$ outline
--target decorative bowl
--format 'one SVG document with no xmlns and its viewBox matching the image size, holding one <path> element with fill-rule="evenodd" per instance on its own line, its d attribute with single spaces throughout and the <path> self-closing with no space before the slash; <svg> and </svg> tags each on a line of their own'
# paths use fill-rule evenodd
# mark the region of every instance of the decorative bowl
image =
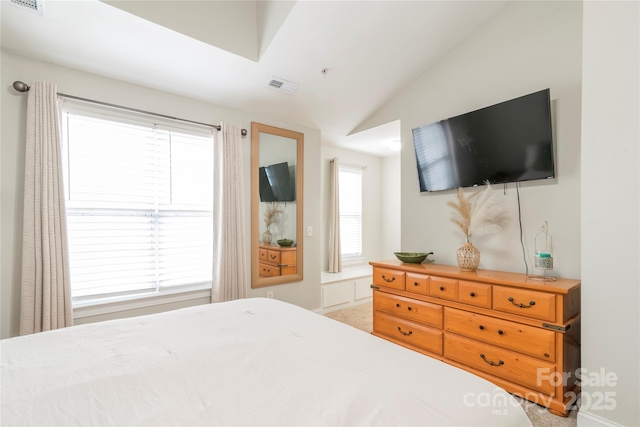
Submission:
<svg viewBox="0 0 640 427">
<path fill-rule="evenodd" d="M 394 254 L 398 259 L 404 263 L 413 263 L 415 264 L 422 263 L 428 256 L 433 254 L 433 252 L 426 253 L 418 252 L 394 252 Z"/>
<path fill-rule="evenodd" d="M 277 240 L 277 242 L 280 246 L 284 247 L 288 247 L 292 246 L 293 242 L 293 240 L 289 239 L 281 239 Z"/>
</svg>

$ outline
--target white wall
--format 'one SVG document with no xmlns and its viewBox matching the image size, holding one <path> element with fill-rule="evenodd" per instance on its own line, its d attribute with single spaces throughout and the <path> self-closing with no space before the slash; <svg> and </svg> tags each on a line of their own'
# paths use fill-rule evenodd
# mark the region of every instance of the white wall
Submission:
<svg viewBox="0 0 640 427">
<path fill-rule="evenodd" d="M 185 98 L 162 92 L 66 68 L 32 60 L 3 51 L 1 53 L 1 193 L 0 229 L 2 238 L 0 247 L 1 253 L 0 303 L 1 313 L 0 337 L 5 338 L 16 334 L 18 329 L 22 238 L 22 202 L 23 190 L 26 96 L 15 92 L 11 87 L 13 81 L 20 80 L 29 83 L 37 79 L 57 84 L 59 92 L 202 122 L 211 123 L 222 121 L 238 124 L 250 131 L 250 123 L 254 121 L 305 133 L 304 226 L 310 225 L 319 231 L 321 226 L 321 201 L 313 194 L 320 194 L 320 130 L 311 129 Z M 304 281 L 248 291 L 248 296 L 266 296 L 266 291 L 273 291 L 276 298 L 310 309 L 320 308 L 320 276 L 321 240 L 320 235 L 304 239 Z M 246 256 L 250 258 L 250 134 L 243 141 L 245 197 Z M 246 277 L 250 277 L 249 264 Z M 203 303 L 202 298 L 193 303 Z"/>
<path fill-rule="evenodd" d="M 400 154 L 396 155 L 382 158 L 382 168 L 381 189 L 383 197 L 381 201 L 382 225 L 381 229 L 382 235 L 380 259 L 395 259 L 393 252 L 403 251 L 401 243 L 401 183 L 400 179 L 401 175 L 401 161 Z"/>
<path fill-rule="evenodd" d="M 580 160 L 581 58 L 582 2 L 516 2 L 506 7 L 487 24 L 462 43 L 420 78 L 393 99 L 354 132 L 400 119 L 402 131 L 401 177 L 402 197 L 401 211 L 402 235 L 402 251 L 433 251 L 435 262 L 456 265 L 456 249 L 464 243 L 464 236 L 450 221 L 451 209 L 445 204 L 456 196 L 454 191 L 420 194 L 411 131 L 415 127 L 550 87 L 553 104 L 557 178 L 551 181 L 522 183 L 520 191 L 524 237 L 531 272 L 534 238 L 543 222 L 547 219 L 554 243 L 554 274 L 570 278 L 580 278 Z M 474 238 L 473 243 L 481 250 L 480 268 L 525 272 L 519 232 L 517 195 L 514 185 L 510 184 L 502 197 L 507 207 L 510 221 L 500 234 Z M 502 185 L 494 190 L 503 193 Z"/>
<path fill-rule="evenodd" d="M 257 7 L 255 2 L 236 2 L 222 1 L 206 2 L 202 1 L 190 3 L 187 9 L 179 2 L 164 2 L 152 3 L 132 1 L 113 1 L 105 0 L 106 3 L 147 20 L 161 25 L 177 32 L 244 57 L 254 61 L 258 61 L 258 37 L 257 24 L 260 23 L 262 28 L 278 24 L 279 20 L 271 21 L 268 13 L 274 9 L 270 4 L 260 6 L 261 15 L 257 15 Z"/>
<path fill-rule="evenodd" d="M 583 406 L 578 415 L 578 425 L 640 425 L 640 317 L 639 313 L 640 301 L 640 179 L 639 120 L 640 8 L 638 2 L 588 2 L 584 4 L 583 32 L 582 179 L 582 367 L 589 372 L 599 373 L 601 369 L 618 377 L 610 386 L 589 382 L 583 386 Z"/>
</svg>

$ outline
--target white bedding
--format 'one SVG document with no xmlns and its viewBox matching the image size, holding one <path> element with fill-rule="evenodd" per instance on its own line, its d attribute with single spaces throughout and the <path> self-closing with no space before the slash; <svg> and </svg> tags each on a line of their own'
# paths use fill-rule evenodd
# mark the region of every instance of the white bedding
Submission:
<svg viewBox="0 0 640 427">
<path fill-rule="evenodd" d="M 489 382 L 466 372 L 301 308 L 274 300 L 256 298 L 202 306 L 153 315 L 79 326 L 1 341 L 1 422 L 2 426 L 23 425 L 215 425 L 270 426 L 339 425 L 530 426 L 528 418 L 513 397 Z"/>
</svg>

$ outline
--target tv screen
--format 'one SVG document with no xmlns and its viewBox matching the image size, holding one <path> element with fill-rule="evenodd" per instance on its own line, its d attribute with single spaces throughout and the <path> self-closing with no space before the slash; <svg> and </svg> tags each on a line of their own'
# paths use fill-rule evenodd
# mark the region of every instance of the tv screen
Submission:
<svg viewBox="0 0 640 427">
<path fill-rule="evenodd" d="M 288 162 L 283 162 L 259 168 L 259 188 L 260 198 L 262 202 L 290 202 L 295 200 L 292 182 L 290 175 Z"/>
<path fill-rule="evenodd" d="M 502 183 L 555 178 L 551 122 L 550 91 L 546 89 L 498 104 L 413 129 L 413 137 L 421 192 L 446 190 L 455 188 L 481 185 L 488 181 L 492 183 Z"/>
</svg>

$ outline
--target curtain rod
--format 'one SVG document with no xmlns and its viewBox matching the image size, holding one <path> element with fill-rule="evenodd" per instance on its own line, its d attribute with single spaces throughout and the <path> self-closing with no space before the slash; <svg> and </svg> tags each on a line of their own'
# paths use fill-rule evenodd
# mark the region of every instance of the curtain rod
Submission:
<svg viewBox="0 0 640 427">
<path fill-rule="evenodd" d="M 71 99 L 88 102 L 110 107 L 121 109 L 144 114 L 152 115 L 164 118 L 195 124 L 207 126 L 215 128 L 219 131 L 221 130 L 221 126 L 184 119 L 143 110 L 123 106 L 94 100 L 75 96 L 61 93 L 58 93 L 59 96 Z M 24 93 L 29 92 L 30 86 L 20 81 L 16 81 L 13 84 L 13 88 L 19 92 Z M 243 137 L 247 135 L 247 129 L 241 129 L 241 134 Z"/>
<path fill-rule="evenodd" d="M 359 168 L 365 170 L 367 169 L 367 166 L 363 165 L 342 162 L 338 160 L 338 164 L 339 164 L 355 168 Z M 336 160 L 334 159 L 330 159 L 330 162 L 332 163 Z"/>
</svg>

